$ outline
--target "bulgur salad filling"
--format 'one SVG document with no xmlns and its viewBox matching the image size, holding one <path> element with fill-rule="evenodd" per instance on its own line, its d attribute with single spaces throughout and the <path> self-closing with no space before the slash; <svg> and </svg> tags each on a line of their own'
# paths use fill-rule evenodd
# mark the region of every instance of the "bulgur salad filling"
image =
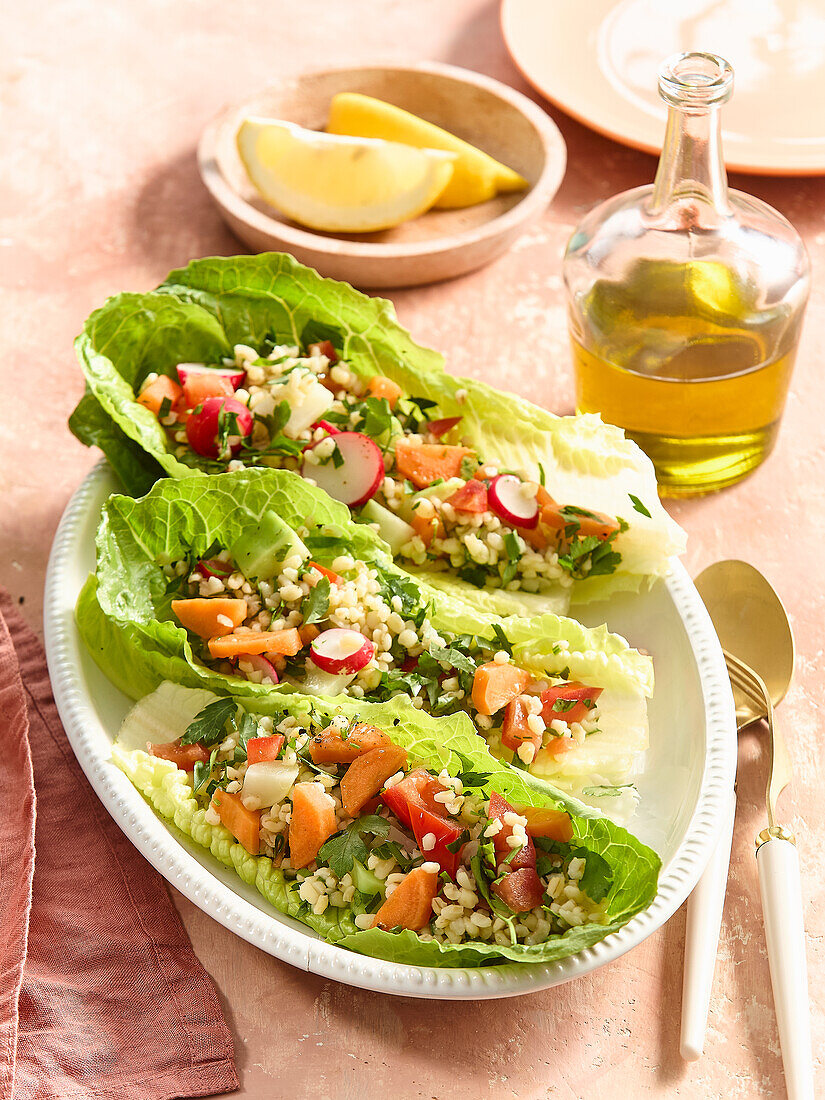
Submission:
<svg viewBox="0 0 825 1100">
<path fill-rule="evenodd" d="M 598 819 L 599 843 L 593 843 L 590 823 L 559 795 L 537 795 L 468 738 L 464 753 L 454 738 L 438 760 L 426 751 L 438 723 L 451 721 L 423 715 L 420 741 L 393 707 L 367 705 L 367 713 L 332 714 L 333 706 L 260 714 L 240 706 L 236 699 L 166 684 L 136 705 L 125 721 L 114 750 L 114 760 L 165 815 L 239 871 L 282 910 L 360 951 L 397 958 L 391 940 L 404 937 L 406 954 L 424 951 L 433 965 L 450 965 L 450 951 L 470 945 L 474 962 L 566 954 L 616 928 L 615 900 L 621 875 L 604 843 L 630 846 L 646 863 L 644 896 L 655 890 L 656 856 L 606 819 Z M 358 934 L 383 932 L 377 939 Z"/>
<path fill-rule="evenodd" d="M 647 742 L 646 699 L 652 688 L 651 661 L 617 637 L 553 615 L 500 619 L 473 610 L 396 567 L 373 531 L 352 521 L 345 509 L 292 472 L 269 470 L 228 473 L 204 480 L 160 483 L 141 501 L 114 496 L 106 503 L 98 543 L 98 573 L 78 606 L 78 623 L 103 670 L 135 696 L 135 672 L 146 659 L 165 677 L 243 695 L 289 694 L 383 702 L 396 699 L 434 715 L 461 715 L 501 758 L 587 796 L 625 797 L 617 791 L 637 775 Z M 130 647 L 130 658 L 122 659 L 123 644 Z"/>
<path fill-rule="evenodd" d="M 628 523 L 572 504 L 558 505 L 545 485 L 485 461 L 472 447 L 462 444 L 462 416 L 437 418 L 436 401 L 405 394 L 396 382 L 379 374 L 365 380 L 353 372 L 328 340 L 301 349 L 298 345 L 265 346 L 261 351 L 243 344 L 218 364 L 178 363 L 175 376 L 149 373 L 136 400 L 156 415 L 180 461 L 213 472 L 263 465 L 294 470 L 354 510 L 363 521 L 373 523 L 400 560 L 452 572 L 470 584 L 538 592 L 549 583 L 569 588 L 576 579 L 614 572 L 622 558 L 613 544 Z"/>
<path fill-rule="evenodd" d="M 470 379 L 450 376 L 439 354 L 415 343 L 395 319 L 392 304 L 322 277 L 283 254 L 197 260 L 149 294 L 121 294 L 92 314 L 75 344 L 89 387 L 69 422 L 79 439 L 103 448 L 128 492 L 141 496 L 160 475 L 182 479 L 246 467 L 292 469 L 349 507 L 360 522 L 374 525 L 399 560 L 445 590 L 478 593 L 488 610 L 503 615 L 537 610 L 536 600 L 563 612 L 571 600 L 595 599 L 667 572 L 669 557 L 682 551 L 683 535 L 661 506 L 650 461 L 616 428 L 593 416 L 557 416 L 523 399 Z"/>
</svg>

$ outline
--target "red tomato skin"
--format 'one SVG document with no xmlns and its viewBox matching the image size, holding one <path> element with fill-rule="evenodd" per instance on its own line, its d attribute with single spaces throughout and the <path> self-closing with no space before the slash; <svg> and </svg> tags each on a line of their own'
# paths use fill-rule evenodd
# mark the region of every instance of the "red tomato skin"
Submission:
<svg viewBox="0 0 825 1100">
<path fill-rule="evenodd" d="M 250 739 L 247 743 L 247 760 L 249 764 L 275 760 L 279 755 L 285 739 L 281 733 L 276 735 L 266 736 Z"/>
<path fill-rule="evenodd" d="M 533 745 L 536 753 L 542 748 L 542 735 L 529 730 L 527 723 L 530 712 L 526 704 L 521 697 L 517 697 L 506 704 L 502 728 L 502 744 L 515 752 L 525 743 Z"/>
<path fill-rule="evenodd" d="M 197 372 L 187 376 L 183 386 L 183 392 L 186 404 L 191 409 L 211 397 L 230 396 L 235 392 L 232 382 L 224 375 L 217 373 L 211 375 L 204 372 Z"/>
<path fill-rule="evenodd" d="M 491 890 L 514 912 L 527 912 L 543 904 L 543 889 L 535 867 L 524 867 L 508 873 L 500 882 L 492 884 Z"/>
<path fill-rule="evenodd" d="M 463 418 L 462 416 L 454 416 L 431 421 L 428 424 L 427 429 L 430 434 L 439 439 L 460 423 Z"/>
<path fill-rule="evenodd" d="M 466 482 L 446 500 L 457 511 L 480 514 L 488 510 L 488 497 L 486 484 L 479 480 L 473 479 Z"/>
<path fill-rule="evenodd" d="M 217 439 L 220 413 L 224 410 L 237 415 L 237 433 L 246 438 L 251 434 L 253 423 L 252 415 L 245 406 L 233 398 L 221 396 L 207 398 L 199 408 L 190 415 L 186 423 L 187 440 L 195 452 L 205 457 L 218 458 Z M 237 453 L 241 444 L 237 443 L 231 449 L 233 454 Z"/>
<path fill-rule="evenodd" d="M 413 831 L 416 841 L 426 859 L 437 862 L 442 869 L 454 878 L 460 859 L 460 851 L 455 853 L 448 851 L 447 845 L 456 841 L 461 835 L 461 826 L 445 818 L 443 805 L 435 801 L 433 795 L 445 789 L 438 780 L 423 769 L 417 769 L 410 773 L 399 783 L 382 792 L 381 798 L 401 822 Z M 421 846 L 422 839 L 428 833 L 433 833 L 436 838 L 435 848 L 425 852 Z"/>
<path fill-rule="evenodd" d="M 534 841 L 528 836 L 527 845 L 517 852 L 507 865 L 512 871 L 536 867 L 536 851 Z M 503 797 L 494 792 L 490 795 L 488 814 L 489 818 L 503 821 L 504 815 L 508 812 L 517 812 Z M 502 862 L 513 851 L 507 843 L 507 839 L 512 833 L 512 826 L 504 824 L 502 828 L 493 839 L 496 856 Z"/>
<path fill-rule="evenodd" d="M 151 755 L 161 759 L 169 760 L 182 770 L 187 771 L 193 771 L 196 763 L 201 762 L 206 763 L 210 757 L 210 751 L 200 743 L 182 745 L 179 739 L 173 742 L 165 744 L 157 744 L 147 743 L 147 752 Z"/>
<path fill-rule="evenodd" d="M 330 362 L 331 366 L 338 362 L 338 355 L 330 340 L 326 340 L 309 345 L 307 353 L 312 354 L 313 350 L 317 350 L 318 354 L 326 356 Z"/>
<path fill-rule="evenodd" d="M 569 725 L 575 722 L 582 722 L 589 716 L 593 708 L 587 705 L 587 701 L 596 702 L 602 693 L 602 688 L 590 687 L 578 682 L 569 682 L 547 688 L 540 696 L 543 708 L 541 715 L 547 726 L 555 719 L 560 719 Z M 554 710 L 553 705 L 559 700 L 567 701 L 576 700 L 575 706 L 567 710 Z"/>
</svg>

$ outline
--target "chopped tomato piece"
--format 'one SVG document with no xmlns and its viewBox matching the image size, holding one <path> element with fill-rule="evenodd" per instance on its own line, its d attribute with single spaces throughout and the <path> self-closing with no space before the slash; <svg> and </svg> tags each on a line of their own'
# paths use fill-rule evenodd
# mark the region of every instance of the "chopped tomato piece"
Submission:
<svg viewBox="0 0 825 1100">
<path fill-rule="evenodd" d="M 473 453 L 469 448 L 439 444 L 416 443 L 402 438 L 396 443 L 395 452 L 396 469 L 399 475 L 410 480 L 419 489 L 425 488 L 440 478 L 444 480 L 460 476 L 462 461 Z"/>
<path fill-rule="evenodd" d="M 384 376 L 377 375 L 368 380 L 367 386 L 369 393 L 376 398 L 388 400 L 387 401 L 391 409 L 393 409 L 403 392 L 400 386 L 392 380 Z"/>
<path fill-rule="evenodd" d="M 275 735 L 252 738 L 247 741 L 247 759 L 249 764 L 275 760 L 279 755 L 285 739 L 283 734 L 275 734 Z"/>
<path fill-rule="evenodd" d="M 192 744 L 181 744 L 181 738 L 170 743 L 160 744 L 147 743 L 146 751 L 153 756 L 171 761 L 179 768 L 185 771 L 193 771 L 195 763 L 206 763 L 210 757 L 210 751 L 199 742 Z"/>
<path fill-rule="evenodd" d="M 487 488 L 483 481 L 473 479 L 468 481 L 447 498 L 447 503 L 451 504 L 455 510 L 470 513 L 483 513 L 488 509 Z"/>
<path fill-rule="evenodd" d="M 549 687 L 541 694 L 543 719 L 548 727 L 553 719 L 560 719 L 568 724 L 584 721 L 590 715 L 603 690 L 602 688 L 586 686 L 578 682 L 566 682 Z"/>
<path fill-rule="evenodd" d="M 160 375 L 146 386 L 136 398 L 137 402 L 158 417 L 164 401 L 168 399 L 172 407 L 180 398 L 183 392 L 180 386 L 172 379 L 165 375 Z"/>
<path fill-rule="evenodd" d="M 516 753 L 523 744 L 532 744 L 535 754 L 542 747 L 542 734 L 533 732 L 529 725 L 529 717 L 532 713 L 523 697 L 519 696 L 506 704 L 502 729 L 502 744 Z"/>
<path fill-rule="evenodd" d="M 183 394 L 187 405 L 191 410 L 211 397 L 232 396 L 236 391 L 229 377 L 219 372 L 212 374 L 200 371 L 196 372 L 187 373 L 183 388 Z"/>
<path fill-rule="evenodd" d="M 229 577 L 233 571 L 231 563 L 218 559 L 203 559 L 198 562 L 197 569 L 205 578 L 214 577 L 221 579 Z"/>
<path fill-rule="evenodd" d="M 338 362 L 338 355 L 333 345 L 330 340 L 326 340 L 308 345 L 308 354 L 311 356 L 315 354 L 326 356 L 332 366 Z"/>
<path fill-rule="evenodd" d="M 245 807 L 239 794 L 217 789 L 212 796 L 212 805 L 218 814 L 222 823 L 251 855 L 258 855 L 260 851 L 260 810 L 250 810 Z"/>
<path fill-rule="evenodd" d="M 517 529 L 532 545 L 538 548 L 553 546 L 563 549 L 568 549 L 573 537 L 583 538 L 594 536 L 604 542 L 619 530 L 618 520 L 601 513 L 589 512 L 583 515 L 569 510 L 552 501 L 541 506 L 538 522 L 530 538 L 521 528 Z"/>
<path fill-rule="evenodd" d="M 310 756 L 315 764 L 344 763 L 351 763 L 360 756 L 378 747 L 391 744 L 390 740 L 384 732 L 371 725 L 361 724 L 351 729 L 345 738 L 337 727 L 331 725 L 311 738 L 309 745 Z"/>
<path fill-rule="evenodd" d="M 405 769 L 407 762 L 407 752 L 403 747 L 393 744 L 389 744 L 376 747 L 356 758 L 350 765 L 340 782 L 342 804 L 347 814 L 353 818 L 359 815 L 368 801 L 377 795 L 386 780 L 400 770 Z"/>
<path fill-rule="evenodd" d="M 193 598 L 172 600 L 170 608 L 184 627 L 203 638 L 208 639 L 229 634 L 244 621 L 248 612 L 246 601 L 241 599 L 216 597 L 212 598 Z"/>
<path fill-rule="evenodd" d="M 560 736 L 556 737 L 551 737 L 548 743 L 545 747 L 548 752 L 555 756 L 562 755 L 576 748 L 577 743 L 570 736 Z"/>
<path fill-rule="evenodd" d="M 388 930 L 398 927 L 419 931 L 428 924 L 432 916 L 432 904 L 438 892 L 438 875 L 420 867 L 412 870 L 398 884 L 376 913 L 373 926 Z"/>
<path fill-rule="evenodd" d="M 314 782 L 296 783 L 292 790 L 292 808 L 289 829 L 289 854 L 292 867 L 299 869 L 307 866 L 315 860 L 320 849 L 327 839 L 337 831 L 337 825 L 334 799 Z"/>
<path fill-rule="evenodd" d="M 502 861 L 512 853 L 512 849 L 507 842 L 513 831 L 513 827 L 504 823 L 504 815 L 509 812 L 518 812 L 504 798 L 496 793 L 492 793 L 489 802 L 488 815 L 491 820 L 501 820 L 504 827 L 492 838 L 497 858 Z M 536 848 L 528 833 L 528 843 L 511 859 L 507 865 L 511 870 L 536 866 Z"/>
<path fill-rule="evenodd" d="M 429 433 L 439 439 L 450 431 L 460 423 L 463 418 L 462 416 L 454 416 L 431 421 L 427 424 L 427 429 Z"/>
<path fill-rule="evenodd" d="M 208 645 L 211 655 L 216 658 L 229 658 L 246 654 L 254 654 L 265 653 L 295 656 L 303 646 L 299 632 L 296 628 L 285 628 L 277 631 L 254 631 L 250 629 L 237 630 L 224 636 L 209 638 Z"/>
<path fill-rule="evenodd" d="M 535 867 L 524 867 L 507 873 L 501 881 L 492 884 L 491 890 L 514 912 L 527 912 L 543 904 L 543 887 Z"/>
<path fill-rule="evenodd" d="M 492 715 L 523 692 L 533 680 L 530 673 L 508 662 L 501 664 L 491 661 L 479 666 L 474 673 L 472 691 L 472 702 L 478 712 L 485 715 Z"/>
<path fill-rule="evenodd" d="M 434 796 L 446 789 L 434 776 L 422 769 L 417 769 L 408 774 L 403 780 L 383 792 L 381 796 L 383 801 L 403 824 L 411 828 L 418 846 L 425 858 L 438 863 L 442 870 L 454 878 L 460 861 L 460 851 L 453 852 L 448 849 L 448 845 L 455 844 L 461 836 L 462 828 L 460 824 L 447 818 L 444 804 L 436 801 Z M 433 847 L 425 848 L 422 841 L 430 833 L 436 839 Z"/>
</svg>

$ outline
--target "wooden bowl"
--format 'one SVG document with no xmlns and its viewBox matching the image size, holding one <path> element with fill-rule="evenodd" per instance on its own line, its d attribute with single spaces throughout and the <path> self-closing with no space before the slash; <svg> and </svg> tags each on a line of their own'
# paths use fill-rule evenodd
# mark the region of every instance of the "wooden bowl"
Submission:
<svg viewBox="0 0 825 1100">
<path fill-rule="evenodd" d="M 566 148 L 560 132 L 548 115 L 528 98 L 497 81 L 467 70 L 436 63 L 424 63 L 411 67 L 364 67 L 313 72 L 280 84 L 239 105 L 227 108 L 206 127 L 199 144 L 198 159 L 201 176 L 231 230 L 253 251 L 285 250 L 323 274 L 364 287 L 410 286 L 452 278 L 478 268 L 500 255 L 549 204 L 561 183 L 566 163 Z M 358 234 L 328 234 L 303 228 L 282 216 L 255 192 L 235 148 L 235 134 L 244 115 L 255 114 L 291 121 L 311 129 L 324 129 L 332 96 L 341 91 L 360 92 L 393 103 L 455 133 L 521 173 L 532 185 L 524 192 L 501 195 L 483 204 L 458 210 L 435 210 L 390 230 Z"/>
</svg>

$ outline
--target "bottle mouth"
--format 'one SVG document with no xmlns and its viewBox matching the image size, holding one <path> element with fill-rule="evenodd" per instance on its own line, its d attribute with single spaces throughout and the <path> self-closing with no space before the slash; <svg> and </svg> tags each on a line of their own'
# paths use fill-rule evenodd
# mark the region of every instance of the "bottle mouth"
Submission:
<svg viewBox="0 0 825 1100">
<path fill-rule="evenodd" d="M 673 55 L 664 61 L 658 75 L 660 97 L 668 104 L 679 107 L 700 109 L 725 102 L 730 98 L 733 88 L 733 69 L 725 59 L 715 54 L 699 52 L 686 52 Z"/>
</svg>

